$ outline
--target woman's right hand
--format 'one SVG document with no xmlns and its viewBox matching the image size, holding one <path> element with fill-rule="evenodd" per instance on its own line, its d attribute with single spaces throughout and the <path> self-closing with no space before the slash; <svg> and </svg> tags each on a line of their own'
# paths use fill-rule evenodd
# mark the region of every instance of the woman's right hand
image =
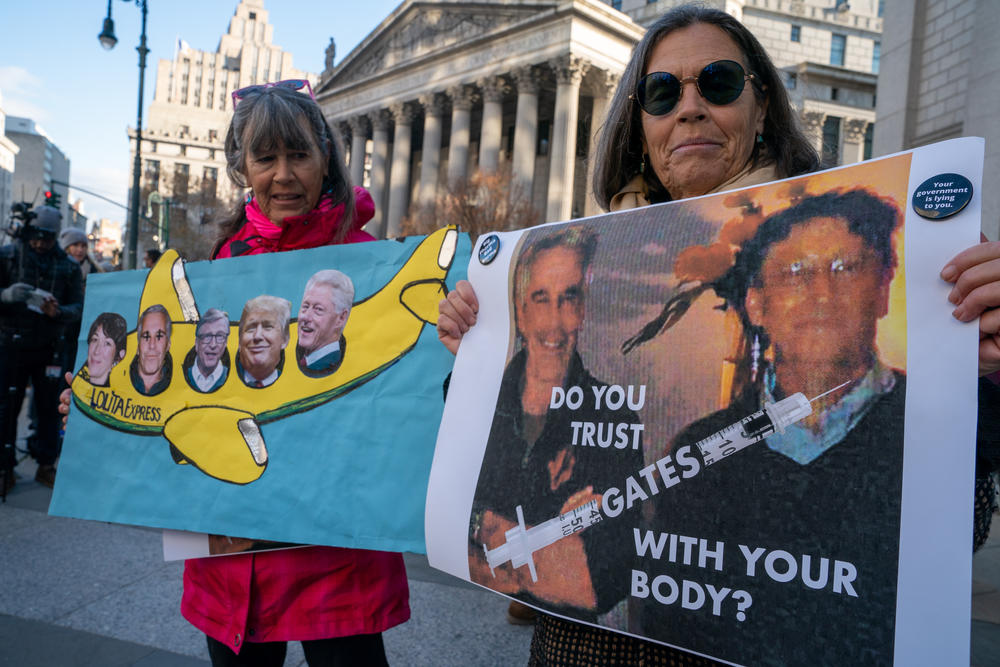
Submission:
<svg viewBox="0 0 1000 667">
<path fill-rule="evenodd" d="M 455 288 L 439 304 L 439 316 L 437 324 L 437 331 L 439 339 L 452 354 L 456 354 L 459 345 L 464 335 L 476 322 L 479 305 L 472 285 L 466 280 L 462 280 L 457 283 Z"/>
<path fill-rule="evenodd" d="M 71 398 L 71 388 L 67 388 L 60 394 L 59 399 L 58 411 L 62 416 L 63 414 L 62 421 L 63 428 L 65 428 L 70 408 Z M 72 373 L 66 372 L 65 377 L 67 384 L 72 384 L 73 378 Z"/>
</svg>

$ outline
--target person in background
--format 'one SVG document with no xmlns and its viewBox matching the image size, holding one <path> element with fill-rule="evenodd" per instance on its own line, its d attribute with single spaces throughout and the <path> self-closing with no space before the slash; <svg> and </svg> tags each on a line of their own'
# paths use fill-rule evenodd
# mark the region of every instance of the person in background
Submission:
<svg viewBox="0 0 1000 667">
<path fill-rule="evenodd" d="M 104 272 L 104 269 L 97 264 L 89 252 L 89 241 L 86 235 L 82 230 L 75 228 L 66 228 L 61 231 L 58 238 L 60 246 L 69 258 L 79 265 L 82 277 L 84 291 L 85 291 L 87 278 L 90 274 Z M 82 324 L 78 321 L 66 326 L 61 344 L 62 352 L 62 374 L 72 371 L 75 366 L 78 340 Z"/>
<path fill-rule="evenodd" d="M 761 44 L 738 20 L 724 12 L 698 5 L 684 5 L 671 9 L 650 26 L 634 50 L 612 98 L 595 150 L 593 191 L 596 201 L 608 210 L 617 211 L 760 184 L 817 170 L 820 159 L 796 121 L 779 73 Z M 683 651 L 542 614 L 536 626 L 531 649 L 531 665 L 624 664 L 713 664 L 711 660 Z M 1000 368 L 1000 243 L 983 243 L 958 255 L 941 271 L 942 280 L 956 284 L 949 298 L 955 306 L 954 316 L 964 322 L 980 319 L 980 372 L 985 375 Z M 453 352 L 476 319 L 478 303 L 470 283 L 461 281 L 440 304 L 438 338 Z M 981 401 L 980 437 L 996 439 L 1000 424 L 996 419 L 984 419 Z"/>
<path fill-rule="evenodd" d="M 17 422 L 28 383 L 32 385 L 36 411 L 36 432 L 29 442 L 29 451 L 37 462 L 36 481 L 51 488 L 54 484 L 60 441 L 59 435 L 60 421 L 57 411 L 62 366 L 59 343 L 65 326 L 80 322 L 83 301 L 82 277 L 79 266 L 68 257 L 56 243 L 62 216 L 56 208 L 41 206 L 36 211 L 36 217 L 25 226 L 15 242 L 0 249 L 0 387 L 4 387 L 4 395 L 0 403 L 0 437 L 3 450 L 0 465 L 3 477 L 0 489 L 4 494 L 14 485 L 15 449 Z"/>
<path fill-rule="evenodd" d="M 160 250 L 155 248 L 146 249 L 143 260 L 145 267 L 151 269 L 156 263 L 158 261 L 162 254 Z"/>
</svg>

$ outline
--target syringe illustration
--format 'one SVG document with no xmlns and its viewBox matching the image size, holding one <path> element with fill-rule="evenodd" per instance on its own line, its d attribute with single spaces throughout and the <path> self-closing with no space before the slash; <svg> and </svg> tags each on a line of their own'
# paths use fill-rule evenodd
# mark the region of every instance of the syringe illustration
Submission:
<svg viewBox="0 0 1000 667">
<path fill-rule="evenodd" d="M 810 400 L 800 392 L 773 403 L 766 403 L 762 409 L 696 443 L 705 465 L 709 466 L 764 439 L 775 432 L 783 433 L 785 428 L 812 414 L 811 402 L 845 386 L 846 382 Z M 491 550 L 484 545 L 485 556 L 492 573 L 496 567 L 510 561 L 513 568 L 528 565 L 533 583 L 538 581 L 532 553 L 604 519 L 596 499 L 571 511 L 530 528 L 526 527 L 521 504 L 516 507 L 518 524 L 505 532 L 506 543 Z"/>
<path fill-rule="evenodd" d="M 515 568 L 528 564 L 532 582 L 538 582 L 532 554 L 536 551 L 550 545 L 562 538 L 580 531 L 589 526 L 599 522 L 603 519 L 598 506 L 598 500 L 595 499 L 568 512 L 530 528 L 526 528 L 521 504 L 516 507 L 518 524 L 505 532 L 506 543 L 492 550 L 483 545 L 487 562 L 495 577 L 494 568 L 508 561 Z"/>
</svg>

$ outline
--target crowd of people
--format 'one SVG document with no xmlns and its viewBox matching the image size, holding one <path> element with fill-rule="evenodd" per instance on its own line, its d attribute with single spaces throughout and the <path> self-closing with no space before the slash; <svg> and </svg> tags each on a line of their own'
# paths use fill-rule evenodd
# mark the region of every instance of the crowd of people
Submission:
<svg viewBox="0 0 1000 667">
<path fill-rule="evenodd" d="M 754 514 L 775 525 L 747 524 L 736 514 L 726 531 L 786 530 L 791 540 L 823 522 L 828 539 L 848 539 L 829 523 L 846 506 L 866 513 L 877 535 L 860 545 L 855 562 L 893 561 L 901 469 L 900 403 L 907 378 L 880 360 L 874 337 L 897 261 L 891 239 L 900 213 L 863 190 L 809 196 L 763 221 L 714 288 L 739 317 L 745 342 L 731 407 L 697 420 L 677 435 L 675 445 L 689 444 L 763 405 L 801 391 L 814 395 L 844 376 L 849 380 L 817 404 L 815 416 L 741 458 L 741 464 L 770 470 L 767 488 L 756 478 L 743 496 L 770 511 Z M 482 556 L 519 520 L 503 490 L 518 478 L 534 499 L 528 525 L 597 500 L 612 480 L 643 467 L 643 446 L 615 451 L 572 449 L 553 433 L 565 431 L 564 416 L 549 407 L 551 387 L 608 387 L 590 373 L 577 345 L 586 315 L 588 269 L 598 242 L 591 226 L 574 225 L 534 234 L 521 250 L 511 290 L 518 347 L 505 371 L 469 525 L 471 577 L 515 598 L 565 615 L 538 614 L 531 649 L 531 665 L 715 664 L 704 657 L 591 625 L 620 603 L 627 585 L 600 564 L 621 562 L 632 548 L 627 530 L 641 520 L 663 531 L 702 534 L 705 521 L 721 531 L 725 518 L 695 510 L 710 504 L 718 474 L 690 487 L 690 502 L 663 498 L 646 517 L 588 528 L 537 554 L 537 579 L 506 565 L 491 572 Z M 730 190 L 816 171 L 820 160 L 797 124 L 778 71 L 754 36 L 728 13 L 682 5 L 652 24 L 635 49 L 609 106 L 596 149 L 593 190 L 597 201 L 612 212 Z M 408 588 L 401 554 L 329 547 L 311 547 L 187 561 L 181 614 L 204 633 L 214 665 L 281 665 L 288 640 L 302 640 L 308 664 L 387 664 L 381 633 L 409 618 Z M 372 240 L 361 228 L 374 214 L 371 196 L 351 183 L 340 146 L 305 80 L 246 87 L 233 93 L 234 113 L 225 142 L 228 175 L 249 197 L 222 225 L 214 259 Z M 59 222 L 43 210 L 32 235 L 0 253 L 1 343 L 0 379 L 22 390 L 29 377 L 37 392 L 39 473 L 58 456 L 57 389 L 58 330 L 80 323 L 83 275 L 75 235 L 65 234 L 66 253 L 54 246 Z M 211 393 L 232 377 L 264 388 L 279 378 L 289 335 L 290 302 L 264 294 L 247 302 L 238 321 L 239 352 L 231 361 L 226 352 L 231 323 L 227 312 L 212 308 L 203 314 L 183 365 L 185 380 L 199 391 Z M 1000 369 L 1000 243 L 983 243 L 956 256 L 942 271 L 959 321 L 980 320 L 980 371 L 984 376 Z M 354 294 L 349 277 L 323 269 L 306 284 L 299 310 L 295 360 L 305 373 L 332 373 L 347 350 L 342 332 Z M 709 635 L 701 639 L 720 657 L 764 663 L 798 660 L 803 630 L 820 643 L 813 630 L 823 620 L 803 601 L 800 608 L 758 615 L 752 646 Z M 885 568 L 861 622 L 847 610 L 839 617 L 862 628 L 855 647 L 830 648 L 846 663 L 890 663 L 895 569 Z M 138 319 L 139 350 L 128 369 L 136 390 L 151 396 L 170 384 L 170 319 L 163 306 L 151 306 Z M 124 318 L 107 312 L 90 325 L 87 361 L 92 383 L 124 359 Z M 440 303 L 438 338 L 453 354 L 477 318 L 478 302 L 471 284 L 463 281 Z M 983 475 L 998 465 L 996 386 L 982 380 L 979 441 Z M 691 614 L 684 624 L 665 623 L 656 605 L 640 605 L 629 613 L 649 635 L 675 642 L 706 634 Z M 21 397 L 13 391 L 1 414 L 6 440 Z M 640 346 L 669 328 L 658 319 L 630 342 Z M 857 470 L 876 446 L 881 464 L 858 477 Z M 624 408 L 613 420 L 637 425 L 639 416 Z M 798 336 L 793 329 L 807 320 L 816 336 Z M 28 308 L 38 289 L 47 293 L 36 310 Z"/>
</svg>

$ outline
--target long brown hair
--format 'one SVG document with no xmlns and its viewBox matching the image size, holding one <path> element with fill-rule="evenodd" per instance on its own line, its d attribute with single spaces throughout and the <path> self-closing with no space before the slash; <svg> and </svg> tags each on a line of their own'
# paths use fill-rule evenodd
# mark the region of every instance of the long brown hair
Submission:
<svg viewBox="0 0 1000 667">
<path fill-rule="evenodd" d="M 592 186 L 596 201 L 607 210 L 612 198 L 636 175 L 642 173 L 652 202 L 670 201 L 671 197 L 650 168 L 643 170 L 642 129 L 640 108 L 632 96 L 644 74 L 653 48 L 671 32 L 700 23 L 716 26 L 728 35 L 739 48 L 760 85 L 751 87 L 759 101 L 768 100 L 763 133 L 763 150 L 755 149 L 752 158 L 753 167 L 773 159 L 779 177 L 787 177 L 815 171 L 819 166 L 818 155 L 800 128 L 777 70 L 761 44 L 743 24 L 725 12 L 696 5 L 683 5 L 668 11 L 652 25 L 634 49 L 610 104 L 595 152 L 595 166 Z"/>
<path fill-rule="evenodd" d="M 317 103 L 305 94 L 278 86 L 252 90 L 236 106 L 225 140 L 225 150 L 227 174 L 233 183 L 242 188 L 250 187 L 245 175 L 246 160 L 250 152 L 257 153 L 273 150 L 280 145 L 294 150 L 310 150 L 314 144 L 327 158 L 327 173 L 322 185 L 322 197 L 329 197 L 334 205 L 344 204 L 343 221 L 337 231 L 334 242 L 341 243 L 351 229 L 354 213 L 354 197 L 343 149 L 337 136 L 332 132 Z M 246 221 L 244 205 L 240 202 L 229 216 L 219 223 L 220 233 L 212 253 L 214 257 L 224 243 L 239 231 Z M 301 117 L 306 119 L 311 135 L 305 132 L 300 121 Z"/>
</svg>

